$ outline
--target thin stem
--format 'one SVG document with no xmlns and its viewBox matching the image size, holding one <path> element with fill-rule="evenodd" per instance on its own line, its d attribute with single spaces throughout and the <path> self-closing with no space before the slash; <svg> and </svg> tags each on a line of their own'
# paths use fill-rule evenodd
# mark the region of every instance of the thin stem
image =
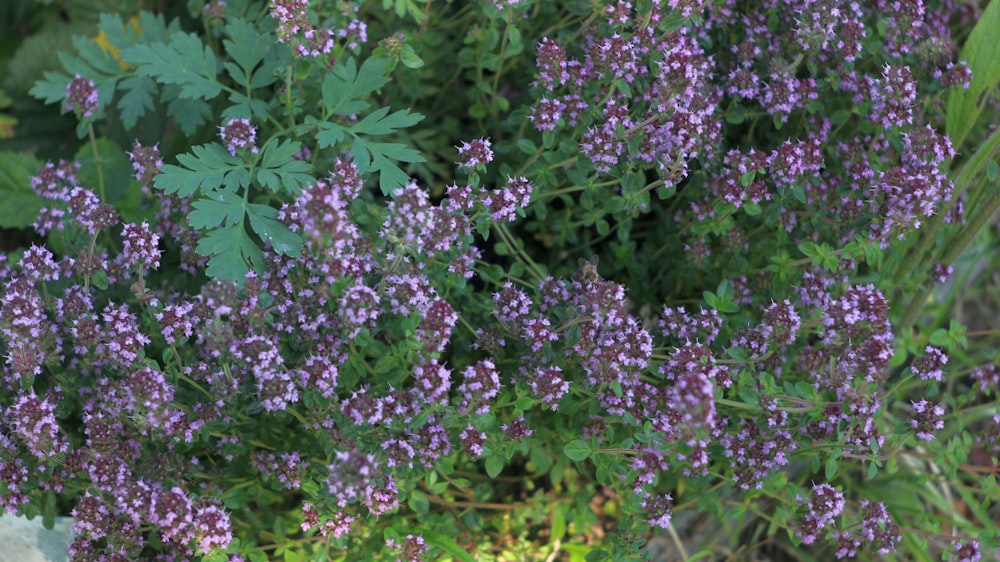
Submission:
<svg viewBox="0 0 1000 562">
<path fill-rule="evenodd" d="M 94 156 L 94 162 L 97 170 L 100 195 L 101 202 L 106 204 L 108 203 L 106 194 L 102 163 L 96 141 L 96 138 L 92 122 L 88 126 L 88 131 L 90 143 Z"/>
</svg>

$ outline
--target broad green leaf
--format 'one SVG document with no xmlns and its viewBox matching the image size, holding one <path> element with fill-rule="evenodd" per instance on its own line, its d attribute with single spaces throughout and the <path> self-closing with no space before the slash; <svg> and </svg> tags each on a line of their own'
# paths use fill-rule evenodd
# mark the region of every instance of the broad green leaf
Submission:
<svg viewBox="0 0 1000 562">
<path fill-rule="evenodd" d="M 165 88 L 162 97 L 170 100 L 168 104 L 168 114 L 175 119 L 184 133 L 188 135 L 192 135 L 197 132 L 198 128 L 208 122 L 212 117 L 211 107 L 206 101 L 198 99 L 189 99 L 178 97 L 171 90 L 179 90 L 179 86 L 171 85 Z"/>
<path fill-rule="evenodd" d="M 564 454 L 573 461 L 582 461 L 586 459 L 591 455 L 592 451 L 590 444 L 586 441 L 581 439 L 577 439 L 567 444 L 564 448 Z"/>
<path fill-rule="evenodd" d="M 324 148 L 331 147 L 344 140 L 347 131 L 342 127 L 333 123 L 322 122 L 318 125 L 319 131 L 316 136 L 319 147 Z"/>
<path fill-rule="evenodd" d="M 349 115 L 356 114 L 370 107 L 370 103 L 357 99 L 377 89 L 390 81 L 385 75 L 384 65 L 377 59 L 373 57 L 366 60 L 359 70 L 353 57 L 338 65 L 324 77 L 321 91 L 325 109 L 330 114 Z"/>
<path fill-rule="evenodd" d="M 261 251 L 249 236 L 242 223 L 211 231 L 199 240 L 196 250 L 201 256 L 210 256 L 206 273 L 209 277 L 240 282 L 244 280 L 251 267 L 255 270 L 261 270 L 264 264 Z"/>
<path fill-rule="evenodd" d="M 351 131 L 356 134 L 379 135 L 385 135 L 393 133 L 402 128 L 410 127 L 423 120 L 424 115 L 416 113 L 409 113 L 409 110 L 401 110 L 387 116 L 389 109 L 388 107 L 383 107 L 369 114 L 363 119 L 350 127 Z"/>
<path fill-rule="evenodd" d="M 241 18 L 232 18 L 227 23 L 225 31 L 229 38 L 223 41 L 227 53 L 235 62 L 238 66 L 227 64 L 226 69 L 237 83 L 243 86 L 248 86 L 255 67 L 261 62 L 275 43 L 273 35 L 269 33 L 263 33 Z"/>
<path fill-rule="evenodd" d="M 182 154 L 177 157 L 178 161 L 182 166 L 166 165 L 161 168 L 161 172 L 154 180 L 154 186 L 169 194 L 176 193 L 182 197 L 190 196 L 200 189 L 203 193 L 208 193 L 223 185 L 231 191 L 250 185 L 250 176 L 245 164 L 237 157 L 231 155 L 218 143 L 192 147 L 193 154 Z"/>
<path fill-rule="evenodd" d="M 425 494 L 416 490 L 410 492 L 407 504 L 415 513 L 426 513 L 429 509 L 429 502 Z"/>
<path fill-rule="evenodd" d="M 7 228 L 24 228 L 32 224 L 37 217 L 39 211 L 45 204 L 45 200 L 35 194 L 30 185 L 30 179 L 43 164 L 30 155 L 22 153 L 0 152 L 0 227 Z"/>
<path fill-rule="evenodd" d="M 277 219 L 277 210 L 269 206 L 257 204 L 248 204 L 247 212 L 252 230 L 264 240 L 270 243 L 276 253 L 293 257 L 297 257 L 300 253 L 303 244 L 302 239 Z"/>
<path fill-rule="evenodd" d="M 491 478 L 495 478 L 502 471 L 504 463 L 501 454 L 493 454 L 486 458 L 485 465 L 487 475 Z"/>
<path fill-rule="evenodd" d="M 555 504 L 553 508 L 552 520 L 550 528 L 550 541 L 553 542 L 561 540 L 565 536 L 567 528 L 566 521 L 566 509 L 565 504 Z"/>
<path fill-rule="evenodd" d="M 139 45 L 122 50 L 121 57 L 126 63 L 136 67 L 135 72 L 141 76 L 149 76 L 164 84 L 175 84 L 181 87 L 179 95 L 183 98 L 213 99 L 221 93 L 222 87 L 217 80 L 219 64 L 212 50 L 201 42 L 197 35 L 179 32 L 171 34 L 169 43 L 151 43 L 147 45 Z"/>
<path fill-rule="evenodd" d="M 220 225 L 231 226 L 242 222 L 245 216 L 244 201 L 240 195 L 226 190 L 214 191 L 192 203 L 193 210 L 187 215 L 189 225 L 198 229 L 213 229 Z"/>
<path fill-rule="evenodd" d="M 965 61 L 972 73 L 969 90 L 957 86 L 949 92 L 946 119 L 946 132 L 956 150 L 960 150 L 966 137 L 977 121 L 991 89 L 995 89 L 1000 78 L 1000 1 L 992 0 L 983 11 L 965 43 L 958 58 Z"/>
<path fill-rule="evenodd" d="M 279 145 L 277 141 L 272 139 L 262 148 L 260 161 L 258 165 L 257 176 L 258 182 L 268 187 L 276 193 L 285 192 L 298 193 L 317 180 L 307 173 L 312 168 L 308 162 L 293 158 L 301 150 L 301 142 L 286 140 Z"/>
<path fill-rule="evenodd" d="M 120 117 L 124 126 L 130 128 L 134 127 L 140 118 L 149 110 L 153 108 L 154 102 L 154 96 L 157 92 L 156 84 L 151 78 L 140 76 L 131 76 L 119 81 L 118 89 L 124 92 L 117 103 L 117 107 L 120 111 Z"/>
<path fill-rule="evenodd" d="M 44 529 L 51 530 L 54 528 L 56 513 L 57 515 L 57 501 L 56 494 L 50 490 L 45 494 L 45 502 L 42 513 L 43 517 L 42 521 Z"/>
</svg>

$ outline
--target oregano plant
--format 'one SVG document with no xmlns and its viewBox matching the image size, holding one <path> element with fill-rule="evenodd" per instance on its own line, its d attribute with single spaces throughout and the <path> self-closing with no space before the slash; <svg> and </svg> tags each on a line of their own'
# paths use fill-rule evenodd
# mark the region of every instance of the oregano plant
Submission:
<svg viewBox="0 0 1000 562">
<path fill-rule="evenodd" d="M 995 315 L 982 312 L 999 303 L 988 286 L 996 264 L 996 79 L 1000 72 L 1000 3 L 926 0 L 860 3 L 835 0 L 368 1 L 250 0 L 134 4 L 114 15 L 73 8 L 62 17 L 31 19 L 27 6 L 57 16 L 59 3 L 14 0 L 11 15 L 43 41 L 76 26 L 64 49 L 13 95 L 71 123 L 29 151 L 0 151 L 0 224 L 13 235 L 0 263 L 0 412 L 0 501 L 6 511 L 52 523 L 59 514 L 73 518 L 72 560 L 444 560 L 875 559 L 975 561 L 998 553 L 996 465 L 1000 450 Z M 28 113 L 8 140 L 31 139 Z"/>
</svg>

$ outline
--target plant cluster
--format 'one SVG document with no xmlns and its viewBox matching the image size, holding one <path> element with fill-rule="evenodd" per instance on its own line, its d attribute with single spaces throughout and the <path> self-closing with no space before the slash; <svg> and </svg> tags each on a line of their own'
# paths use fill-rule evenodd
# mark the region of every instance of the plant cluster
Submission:
<svg viewBox="0 0 1000 562">
<path fill-rule="evenodd" d="M 6 511 L 35 516 L 73 515 L 73 560 L 556 560 L 624 560 L 651 555 L 642 544 L 692 510 L 708 513 L 726 530 L 699 555 L 740 557 L 755 549 L 788 550 L 810 557 L 978 560 L 999 546 L 995 461 L 1000 454 L 999 376 L 989 330 L 978 340 L 930 299 L 974 274 L 961 253 L 994 244 L 991 221 L 999 204 L 992 88 L 1000 74 L 1000 2 L 792 0 L 378 1 L 233 0 L 101 16 L 32 86 L 29 94 L 73 116 L 79 152 L 0 153 L 0 164 L 28 217 L 0 213 L 4 226 L 22 228 L 28 243 L 0 260 L 0 385 L 0 501 Z"/>
</svg>

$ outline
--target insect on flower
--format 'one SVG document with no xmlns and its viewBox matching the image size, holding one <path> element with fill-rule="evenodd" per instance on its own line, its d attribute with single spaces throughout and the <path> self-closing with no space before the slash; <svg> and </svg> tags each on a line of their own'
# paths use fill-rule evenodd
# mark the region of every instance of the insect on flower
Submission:
<svg viewBox="0 0 1000 562">
<path fill-rule="evenodd" d="M 589 260 L 585 260 L 581 257 L 578 261 L 579 269 L 574 276 L 574 279 L 579 281 L 584 285 L 590 285 L 602 279 L 598 272 L 599 257 L 597 255 L 593 255 Z"/>
</svg>

